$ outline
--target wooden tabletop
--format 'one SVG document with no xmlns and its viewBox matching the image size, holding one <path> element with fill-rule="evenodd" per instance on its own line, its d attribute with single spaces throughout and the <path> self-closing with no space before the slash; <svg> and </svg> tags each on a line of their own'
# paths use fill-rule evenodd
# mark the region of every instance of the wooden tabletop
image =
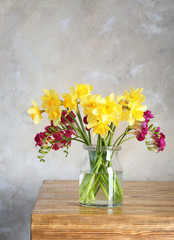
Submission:
<svg viewBox="0 0 174 240">
<path fill-rule="evenodd" d="M 138 239 L 151 239 L 158 240 L 169 239 L 174 240 L 174 182 L 124 182 L 124 197 L 123 206 L 115 208 L 95 208 L 83 207 L 78 205 L 78 181 L 44 181 L 32 212 L 31 221 L 31 240 L 42 239 L 42 240 L 53 239 L 92 239 L 109 240 Z"/>
</svg>

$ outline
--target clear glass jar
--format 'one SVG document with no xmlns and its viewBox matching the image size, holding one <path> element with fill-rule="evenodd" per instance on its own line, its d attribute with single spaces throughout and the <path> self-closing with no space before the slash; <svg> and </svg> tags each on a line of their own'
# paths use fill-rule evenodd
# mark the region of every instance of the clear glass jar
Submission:
<svg viewBox="0 0 174 240">
<path fill-rule="evenodd" d="M 117 206 L 122 205 L 123 199 L 123 173 L 122 168 L 119 162 L 118 155 L 119 150 L 120 152 L 121 147 L 95 146 L 97 145 L 88 146 L 84 145 L 85 152 L 85 156 L 82 163 L 79 180 L 79 204 L 83 206 L 94 207 L 113 207 Z"/>
</svg>

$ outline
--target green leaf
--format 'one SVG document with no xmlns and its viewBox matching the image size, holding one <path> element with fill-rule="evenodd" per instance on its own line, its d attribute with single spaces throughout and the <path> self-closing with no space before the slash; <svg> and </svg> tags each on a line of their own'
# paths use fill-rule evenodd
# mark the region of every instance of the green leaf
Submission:
<svg viewBox="0 0 174 240">
<path fill-rule="evenodd" d="M 46 154 L 46 152 L 42 150 L 39 150 L 39 153 L 44 154 Z"/>
<path fill-rule="evenodd" d="M 55 127 L 51 126 L 49 129 L 49 130 L 56 131 L 57 129 Z"/>
<path fill-rule="evenodd" d="M 157 130 L 158 127 L 154 127 L 152 130 L 154 131 Z"/>
<path fill-rule="evenodd" d="M 45 160 L 44 159 L 40 159 L 40 162 L 45 162 Z"/>
<path fill-rule="evenodd" d="M 152 124 L 148 127 L 149 129 L 150 130 L 153 128 L 154 124 Z"/>
</svg>

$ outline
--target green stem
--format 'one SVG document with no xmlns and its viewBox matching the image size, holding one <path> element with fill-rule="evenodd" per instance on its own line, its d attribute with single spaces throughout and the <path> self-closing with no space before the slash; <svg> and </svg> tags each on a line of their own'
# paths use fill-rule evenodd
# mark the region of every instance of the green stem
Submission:
<svg viewBox="0 0 174 240">
<path fill-rule="evenodd" d="M 103 184 L 102 180 L 99 179 L 99 183 L 107 199 L 108 201 L 109 199 L 109 197 L 107 192 Z"/>
<path fill-rule="evenodd" d="M 106 140 L 103 138 L 102 137 L 102 141 L 105 147 L 106 146 L 107 146 Z"/>
<path fill-rule="evenodd" d="M 114 142 L 113 147 L 117 144 L 117 146 L 120 146 L 117 144 L 118 141 L 120 142 L 126 135 L 131 129 L 129 129 L 129 126 L 126 128 L 125 132 L 118 137 L 117 140 Z M 121 138 L 121 140 L 120 139 Z M 120 140 L 120 141 L 119 140 Z"/>
<path fill-rule="evenodd" d="M 112 128 L 113 122 L 112 124 L 111 122 L 110 127 L 111 130 L 109 130 L 107 135 L 105 139 L 107 143 L 109 140 L 108 140 L 111 135 Z"/>
<path fill-rule="evenodd" d="M 130 130 L 129 129 L 126 131 L 125 132 L 119 141 L 117 145 L 118 147 L 122 142 L 122 141 L 126 135 L 126 133 L 127 135 Z"/>
<path fill-rule="evenodd" d="M 80 126 L 76 120 L 71 112 L 69 114 L 75 123 L 78 128 L 82 131 L 82 128 L 81 130 Z"/>
<path fill-rule="evenodd" d="M 98 158 L 95 168 L 94 172 L 86 184 L 86 188 L 88 189 L 84 189 L 82 193 L 81 194 L 81 199 L 83 199 L 83 200 L 88 198 L 88 195 L 91 188 L 91 186 L 95 177 L 95 174 L 97 174 L 100 166 L 100 164 L 102 160 L 102 156 L 103 152 L 101 152 Z"/>
<path fill-rule="evenodd" d="M 81 140 L 78 139 L 78 137 L 72 138 L 66 137 L 64 134 L 63 136 L 66 140 L 67 141 L 71 141 L 72 140 L 80 142 L 84 144 L 85 144 L 85 142 Z M 59 141 L 54 141 L 54 143 L 61 142 Z M 64 141 L 64 139 L 61 140 Z"/>
<path fill-rule="evenodd" d="M 111 129 L 109 137 L 108 144 L 106 145 L 111 146 L 112 141 L 114 133 L 116 128 L 113 124 L 112 122 L 110 127 Z"/>
<path fill-rule="evenodd" d="M 82 120 L 79 108 L 78 109 L 77 115 L 82 129 L 84 135 L 88 143 L 88 145 L 92 145 L 91 144 L 90 140 L 86 132 L 83 122 L 83 120 Z"/>
<path fill-rule="evenodd" d="M 100 146 L 100 135 L 98 135 L 97 140 L 97 146 Z"/>
<path fill-rule="evenodd" d="M 88 135 L 90 143 L 92 144 L 91 138 L 91 134 L 90 129 L 88 131 Z"/>
<path fill-rule="evenodd" d="M 120 145 L 124 142 L 126 142 L 126 141 L 137 137 L 135 136 L 133 137 L 131 137 L 126 139 L 122 141 L 121 141 L 119 145 Z"/>
</svg>

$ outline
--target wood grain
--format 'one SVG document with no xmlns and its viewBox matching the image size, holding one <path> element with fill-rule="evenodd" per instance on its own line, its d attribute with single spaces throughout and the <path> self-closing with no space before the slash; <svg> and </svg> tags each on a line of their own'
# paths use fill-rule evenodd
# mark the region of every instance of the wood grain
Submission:
<svg viewBox="0 0 174 240">
<path fill-rule="evenodd" d="M 120 240 L 126 239 L 130 240 L 135 239 L 153 239 L 155 240 L 174 239 L 174 182 L 124 182 L 124 199 L 123 206 L 116 208 L 89 208 L 78 206 L 78 181 L 44 181 L 34 207 L 31 218 L 31 239 L 36 240 L 40 239 L 45 240 L 52 239 L 81 239 Z"/>
</svg>

